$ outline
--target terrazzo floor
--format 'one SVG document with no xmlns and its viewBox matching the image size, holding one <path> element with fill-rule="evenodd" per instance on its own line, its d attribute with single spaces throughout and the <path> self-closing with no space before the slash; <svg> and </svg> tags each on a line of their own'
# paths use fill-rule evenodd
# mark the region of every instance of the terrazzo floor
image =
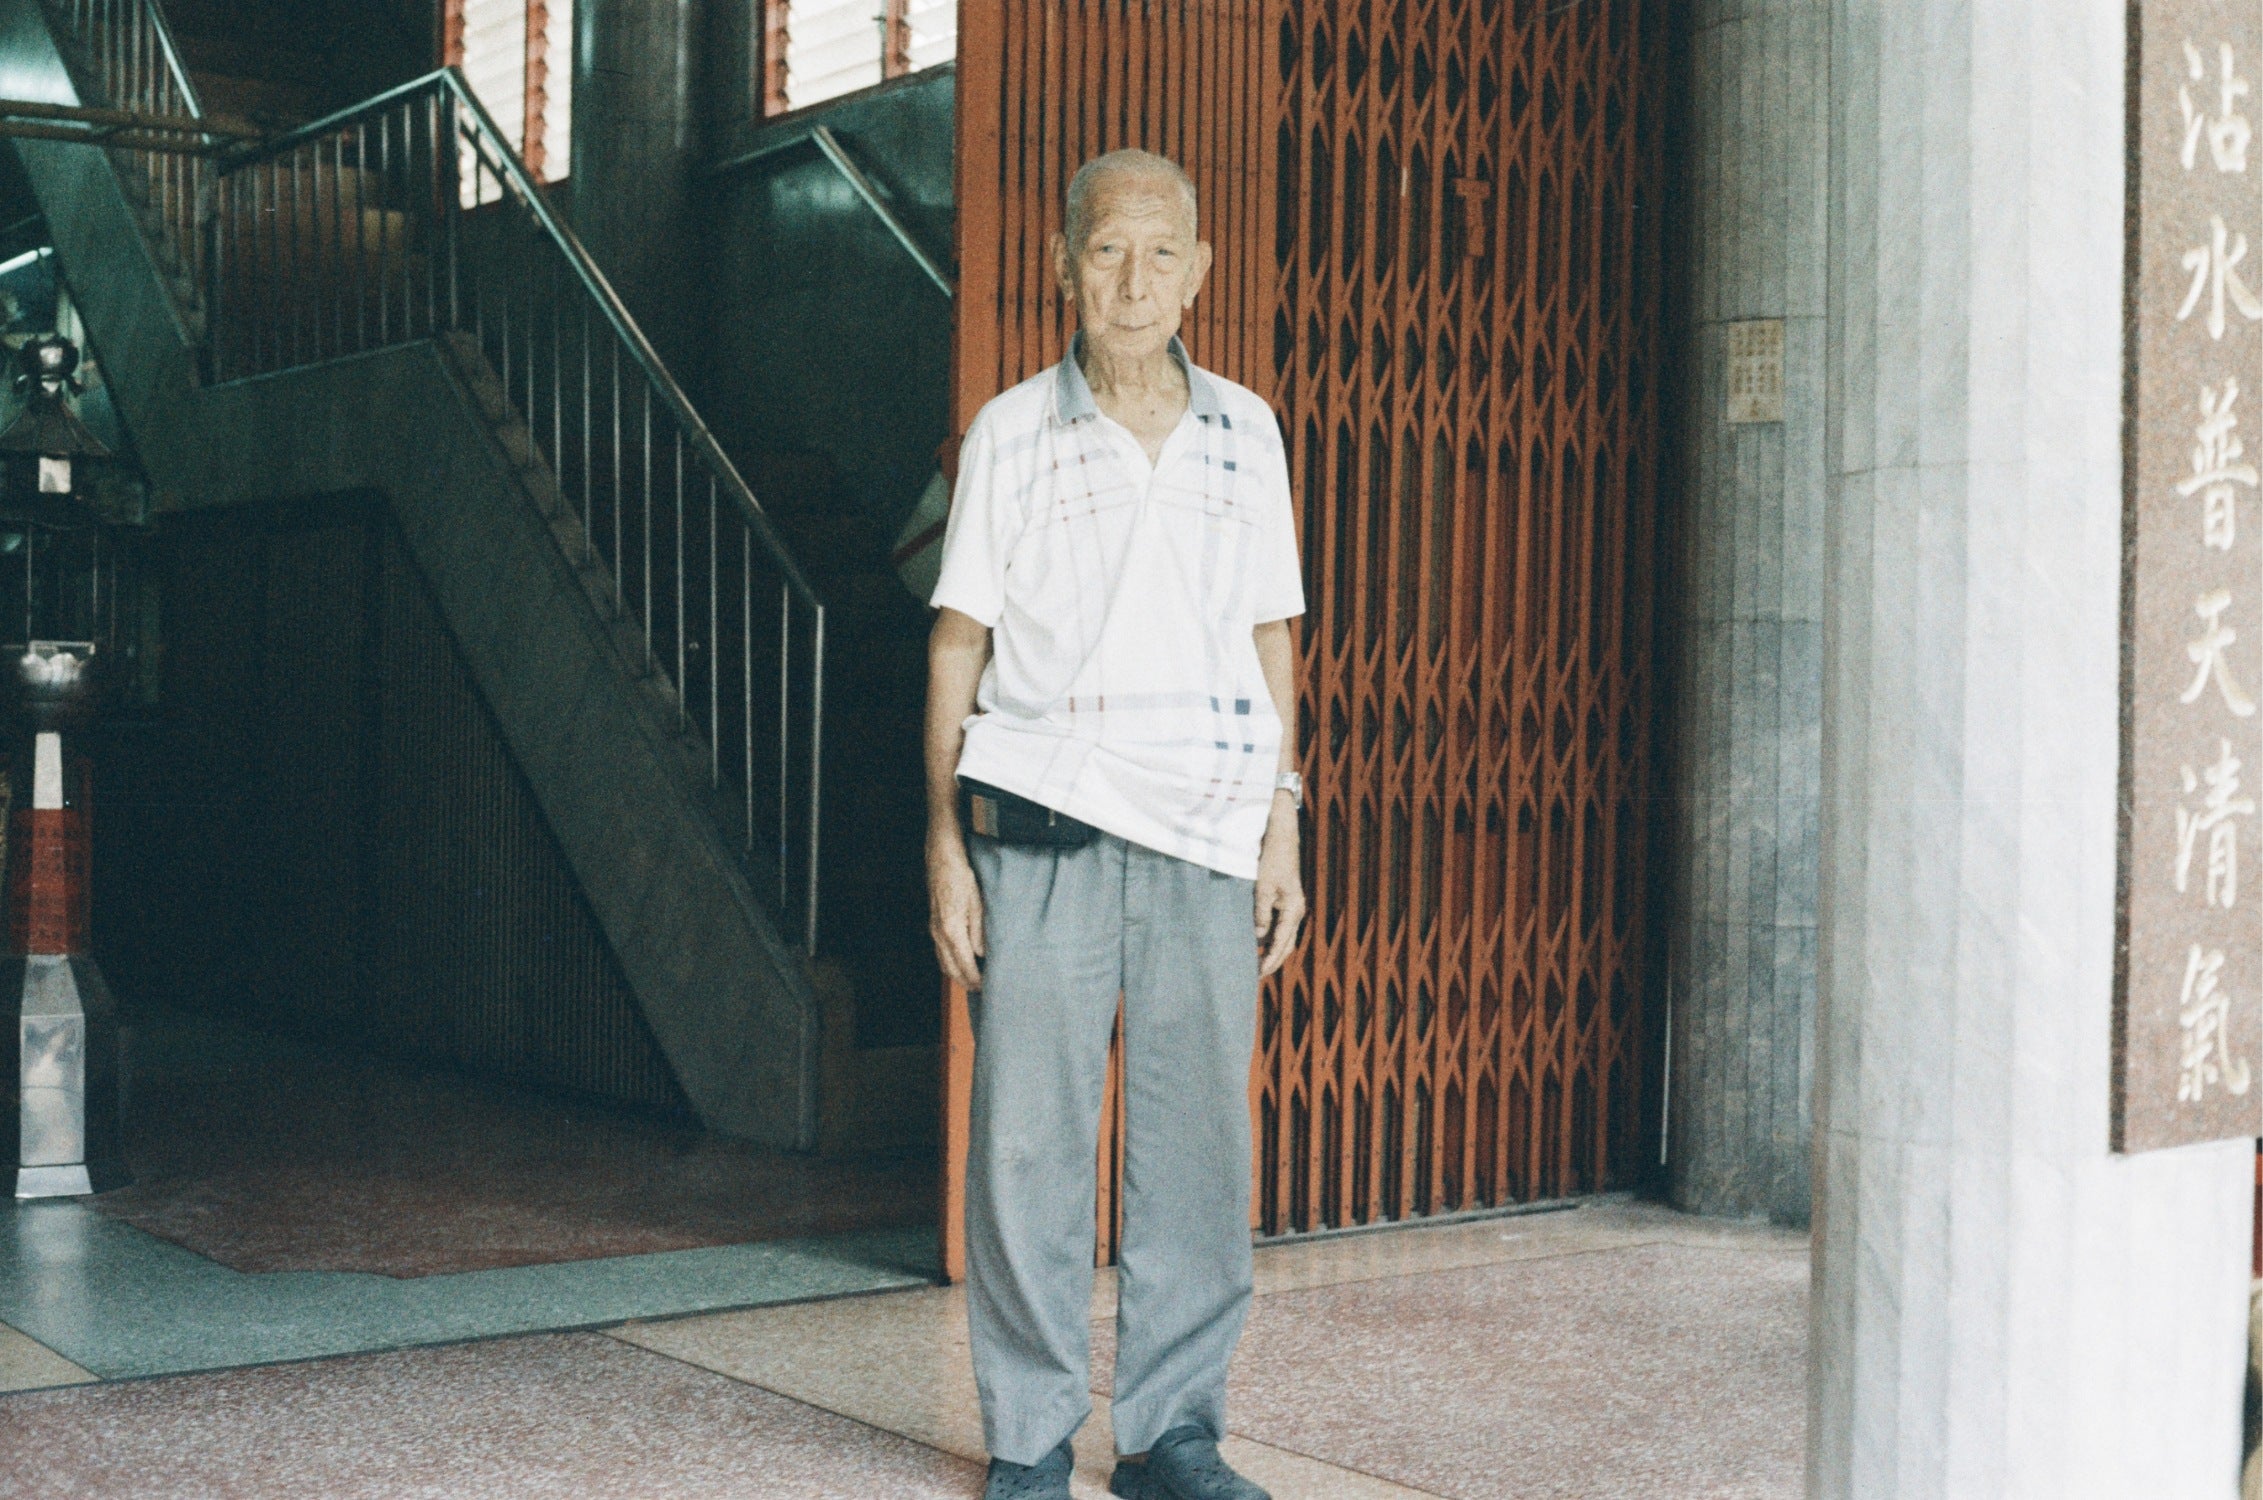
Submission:
<svg viewBox="0 0 2263 1500">
<path fill-rule="evenodd" d="M 0 1496 L 60 1494 L 88 1497 L 576 1497 L 671 1500 L 975 1497 L 981 1490 L 981 1441 L 959 1289 L 928 1289 L 624 1324 L 599 1332 L 559 1333 L 147 1380 L 98 1382 L 21 1335 L 0 1328 L 0 1385 L 49 1386 L 0 1397 Z M 1804 1235 L 1689 1218 L 1628 1201 L 1597 1201 L 1567 1211 L 1261 1247 L 1256 1298 L 1233 1387 L 1228 1457 L 1281 1500 L 1789 1500 L 1800 1493 L 1807 1257 Z M 1078 1438 L 1078 1496 L 1103 1497 L 1112 1446 L 1104 1399 Z M 1114 1287 L 1104 1273 L 1094 1297 L 1097 1390 L 1104 1392 Z"/>
<path fill-rule="evenodd" d="M 167 1497 L 576 1497 L 671 1500 L 973 1497 L 981 1492 L 981 1441 L 959 1289 L 928 1289 L 624 1324 L 599 1332 L 559 1333 L 146 1380 L 98 1382 L 20 1334 L 0 1328 L 0 1385 L 48 1386 L 0 1397 L 0 1496 Z M 1227 1456 L 1281 1500 L 1788 1500 L 1800 1494 L 1807 1252 L 1804 1235 L 1689 1218 L 1629 1201 L 1598 1201 L 1567 1211 L 1269 1246 L 1258 1251 L 1256 1299 L 1234 1380 Z M 1078 1438 L 1078 1496 L 1103 1497 L 1112 1446 L 1104 1399 Z M 1094 1297 L 1097 1390 L 1104 1392 L 1114 1287 L 1104 1273 Z"/>
<path fill-rule="evenodd" d="M 215 1020 L 158 1012 L 137 1019 L 127 1153 L 134 1184 L 90 1201 L 101 1212 L 240 1272 L 354 1272 L 409 1278 L 932 1225 L 936 1176 L 932 1152 L 826 1160 L 762 1150 L 665 1119 L 642 1116 L 433 1068 L 376 1061 Z"/>
<path fill-rule="evenodd" d="M 869 1161 L 786 1157 L 710 1137 L 683 1125 L 430 1069 L 370 1060 L 211 1020 L 159 1013 L 137 1016 L 127 1147 L 133 1187 L 89 1200 L 0 1204 L 0 1390 L 85 1378 L 143 1377 L 596 1326 L 619 1321 L 934 1284 L 933 1158 Z"/>
</svg>

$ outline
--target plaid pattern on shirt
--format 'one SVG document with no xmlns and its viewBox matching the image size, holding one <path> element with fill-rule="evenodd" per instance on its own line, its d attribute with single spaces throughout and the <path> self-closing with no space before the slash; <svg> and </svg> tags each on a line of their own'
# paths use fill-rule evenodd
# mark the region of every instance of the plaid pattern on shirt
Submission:
<svg viewBox="0 0 2263 1500">
<path fill-rule="evenodd" d="M 992 629 L 993 652 L 969 725 L 959 773 L 1025 796 L 1141 845 L 1246 879 L 1254 875 L 1277 769 L 1282 726 L 1263 681 L 1251 632 L 1257 624 L 1301 615 L 1304 606 L 1285 453 L 1275 415 L 1254 393 L 1191 365 L 1176 340 L 1171 351 L 1187 374 L 1190 406 L 1152 466 L 1132 434 L 1100 412 L 1075 355 L 987 403 L 966 434 L 933 605 L 957 609 Z"/>
</svg>

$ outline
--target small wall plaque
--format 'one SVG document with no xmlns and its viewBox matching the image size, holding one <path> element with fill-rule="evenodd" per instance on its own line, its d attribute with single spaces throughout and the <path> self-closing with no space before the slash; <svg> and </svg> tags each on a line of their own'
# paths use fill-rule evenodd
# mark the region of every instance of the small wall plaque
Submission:
<svg viewBox="0 0 2263 1500">
<path fill-rule="evenodd" d="M 1728 398 L 1727 421 L 1733 425 L 1781 423 L 1784 419 L 1784 323 L 1780 320 L 1754 320 L 1728 324 Z"/>
</svg>

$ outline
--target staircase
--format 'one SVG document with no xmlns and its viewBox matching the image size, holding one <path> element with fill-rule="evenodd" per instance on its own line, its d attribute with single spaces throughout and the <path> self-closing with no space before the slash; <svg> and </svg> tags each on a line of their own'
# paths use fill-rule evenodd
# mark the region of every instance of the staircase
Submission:
<svg viewBox="0 0 2263 1500">
<path fill-rule="evenodd" d="M 819 984 L 818 931 L 826 611 L 750 490 L 458 75 L 442 71 L 220 163 L 21 140 L 17 149 L 162 509 L 354 492 L 382 493 L 688 1100 L 708 1127 L 784 1147 L 817 1145 L 825 1018 L 844 1015 L 837 978 Z M 152 0 L 0 0 L 0 48 L 15 96 L 195 115 L 201 104 Z"/>
</svg>

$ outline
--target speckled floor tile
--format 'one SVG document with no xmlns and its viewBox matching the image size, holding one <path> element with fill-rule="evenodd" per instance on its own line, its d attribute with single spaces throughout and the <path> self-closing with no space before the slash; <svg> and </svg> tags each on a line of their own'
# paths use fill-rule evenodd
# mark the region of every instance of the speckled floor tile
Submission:
<svg viewBox="0 0 2263 1500">
<path fill-rule="evenodd" d="M 773 1308 L 629 1325 L 608 1331 L 618 1339 L 887 1430 L 971 1460 L 986 1454 L 968 1352 L 963 1289 L 953 1287 L 826 1303 Z M 1078 1495 L 1103 1497 L 1112 1456 L 1103 1411 L 1078 1434 Z"/>
<path fill-rule="evenodd" d="M 269 1368 L 0 1397 L 0 1495 L 69 1495 L 81 1500 L 284 1500 L 472 1500 L 970 1500 L 982 1489 L 979 1467 L 929 1447 L 594 1335 L 554 1335 Z"/>
<path fill-rule="evenodd" d="M 617 1338 L 875 1424 L 958 1454 L 982 1453 L 982 1437 L 969 1360 L 963 1289 L 949 1286 L 867 1298 L 628 1324 L 608 1331 Z"/>
<path fill-rule="evenodd" d="M 615 1337 L 973 1460 L 984 1457 L 979 1405 L 968 1358 L 964 1293 L 956 1287 L 878 1297 L 630 1325 L 609 1331 Z M 1407 1500 L 1420 1492 L 1280 1449 L 1230 1437 L 1224 1450 L 1230 1462 L 1285 1500 Z M 1104 1401 L 1076 1438 L 1077 1472 L 1072 1491 L 1082 1500 L 1103 1500 L 1114 1459 L 1113 1435 Z"/>
<path fill-rule="evenodd" d="M 1805 1236 L 1760 1225 L 1703 1220 L 1624 1200 L 1583 1204 L 1576 1209 L 1265 1246 L 1256 1255 L 1257 1306 L 1237 1374 L 1228 1457 L 1280 1497 L 1553 1496 L 1616 1500 L 1627 1494 L 1767 1498 L 1796 1493 L 1803 1406 Z M 847 1302 L 780 1307 L 625 1326 L 615 1336 L 971 1458 L 982 1454 L 980 1419 L 967 1352 L 963 1292 L 946 1288 Z M 1079 1494 L 1100 1495 L 1113 1454 L 1105 1399 L 1079 1437 Z M 1096 1385 L 1105 1392 L 1115 1286 L 1103 1271 L 1094 1294 Z M 1311 1348 L 1272 1349 L 1276 1329 L 1334 1328 Z M 1716 1407 L 1741 1403 L 1758 1437 L 1721 1425 Z M 1308 1368 L 1332 1373 L 1311 1403 L 1298 1399 Z M 1589 1451 L 1600 1436 L 1625 1439 L 1601 1457 Z M 1738 1387 L 1748 1360 L 1766 1377 Z M 1752 1451 L 1720 1465 L 1721 1446 Z M 1723 1362 L 1715 1350 L 1731 1341 L 1742 1351 Z M 1369 1308 L 1394 1309 L 1379 1327 Z"/>
<path fill-rule="evenodd" d="M 1267 1294 L 1257 1299 L 1234 1371 L 1228 1417 L 1236 1434 L 1459 1500 L 1614 1500 L 1667 1495 L 1677 1500 L 1796 1500 L 1802 1488 L 1808 1262 L 1803 1248 L 1744 1248 L 1654 1243 Z M 1106 1323 L 1095 1325 L 1095 1369 L 1108 1369 L 1112 1343 Z"/>
<path fill-rule="evenodd" d="M 0 1318 L 102 1377 L 142 1376 L 358 1352 L 931 1284 L 934 1277 L 934 1235 L 926 1229 L 874 1231 L 822 1239 L 724 1247 L 407 1279 L 340 1273 L 241 1274 L 71 1202 L 0 1204 Z"/>
<path fill-rule="evenodd" d="M 97 1379 L 91 1373 L 14 1328 L 0 1322 L 0 1393 L 85 1383 Z"/>
<path fill-rule="evenodd" d="M 1747 1249 L 1804 1250 L 1808 1234 L 1764 1224 L 1696 1218 L 1658 1205 L 1623 1199 L 1602 1199 L 1544 1212 L 1513 1214 L 1435 1226 L 1413 1224 L 1370 1232 L 1261 1246 L 1256 1257 L 1255 1282 L 1258 1295 L 1344 1284 L 1381 1277 L 1506 1263 L 1649 1244 L 1672 1244 Z"/>
</svg>

